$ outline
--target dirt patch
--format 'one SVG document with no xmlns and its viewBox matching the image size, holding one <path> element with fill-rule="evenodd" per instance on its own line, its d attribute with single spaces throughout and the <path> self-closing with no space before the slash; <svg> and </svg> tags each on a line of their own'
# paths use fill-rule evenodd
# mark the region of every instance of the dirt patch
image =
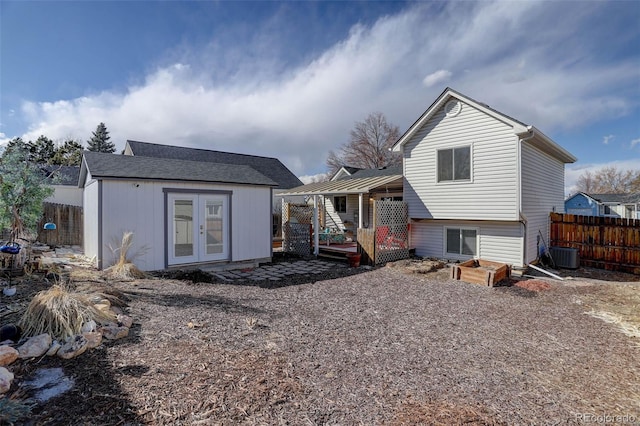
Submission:
<svg viewBox="0 0 640 426">
<path fill-rule="evenodd" d="M 536 279 L 530 279 L 526 280 L 521 280 L 515 281 L 513 285 L 531 291 L 538 292 L 548 290 L 552 288 L 548 282 Z"/>
</svg>

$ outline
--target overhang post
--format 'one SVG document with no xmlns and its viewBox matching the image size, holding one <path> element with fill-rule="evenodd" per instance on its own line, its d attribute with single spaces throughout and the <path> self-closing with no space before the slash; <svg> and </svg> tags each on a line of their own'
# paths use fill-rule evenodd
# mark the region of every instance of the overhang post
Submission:
<svg viewBox="0 0 640 426">
<path fill-rule="evenodd" d="M 319 218 L 318 199 L 317 195 L 313 195 L 313 202 L 314 206 L 313 213 L 313 221 L 314 255 L 318 257 L 319 251 Z"/>
<path fill-rule="evenodd" d="M 363 228 L 363 193 L 359 193 L 359 197 L 358 216 L 358 229 Z"/>
</svg>

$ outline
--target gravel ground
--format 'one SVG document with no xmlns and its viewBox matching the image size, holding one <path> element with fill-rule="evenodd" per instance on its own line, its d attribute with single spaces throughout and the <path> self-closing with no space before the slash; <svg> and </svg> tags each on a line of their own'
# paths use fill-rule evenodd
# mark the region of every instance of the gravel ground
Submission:
<svg viewBox="0 0 640 426">
<path fill-rule="evenodd" d="M 585 314 L 583 299 L 607 286 L 623 285 L 637 293 L 638 283 L 627 283 L 551 282 L 551 289 L 537 292 L 514 286 L 492 288 L 448 280 L 447 271 L 425 274 L 405 274 L 402 268 L 380 268 L 327 280 L 313 275 L 277 288 L 264 288 L 248 283 L 220 284 L 157 278 L 113 285 L 128 296 L 129 312 L 136 319 L 131 337 L 99 348 L 72 360 L 47 359 L 22 365 L 18 374 L 27 375 L 42 366 L 60 365 L 76 380 L 76 388 L 34 411 L 30 424 L 81 424 L 574 424 L 583 424 L 584 415 L 632 416 L 625 419 L 640 420 L 640 341 L 617 331 L 614 325 Z M 355 269 L 336 268 L 333 275 L 351 274 Z"/>
</svg>

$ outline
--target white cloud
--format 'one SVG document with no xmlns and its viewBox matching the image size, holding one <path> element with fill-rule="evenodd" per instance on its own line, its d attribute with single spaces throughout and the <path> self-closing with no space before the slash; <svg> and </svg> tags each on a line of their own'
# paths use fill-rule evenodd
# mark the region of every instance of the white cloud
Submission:
<svg viewBox="0 0 640 426">
<path fill-rule="evenodd" d="M 323 181 L 327 179 L 327 173 L 318 173 L 320 174 L 311 175 L 307 175 L 299 176 L 299 179 L 305 184 L 319 182 Z"/>
<path fill-rule="evenodd" d="M 373 26 L 355 25 L 346 38 L 307 62 L 292 68 L 276 63 L 267 48 L 260 57 L 253 51 L 245 56 L 235 48 L 232 54 L 202 59 L 199 63 L 213 65 L 219 57 L 232 57 L 238 73 L 224 81 L 209 68 L 183 59 L 150 72 L 142 82 L 121 92 L 111 91 L 52 102 L 25 101 L 20 113 L 30 125 L 24 137 L 31 140 L 43 134 L 55 139 L 73 137 L 86 141 L 99 122 L 105 122 L 117 147 L 122 148 L 126 139 L 131 139 L 279 157 L 297 175 L 323 172 L 327 152 L 345 142 L 354 123 L 374 111 L 381 111 L 404 131 L 429 105 L 444 88 L 445 79 L 451 87 L 549 133 L 558 128 L 569 128 L 627 114 L 634 105 L 635 94 L 628 90 L 637 80 L 637 64 L 631 61 L 614 63 L 588 63 L 595 47 L 583 40 L 581 29 L 595 20 L 606 5 L 581 3 L 581 13 L 562 14 L 574 6 L 562 2 L 552 3 L 526 2 L 468 3 L 451 2 L 441 4 L 417 3 L 397 15 L 380 18 Z M 563 25 L 557 25 L 556 16 L 566 16 Z M 425 70 L 439 69 L 423 78 Z M 184 57 L 195 57 L 199 52 L 190 52 Z"/>
<path fill-rule="evenodd" d="M 608 135 L 603 137 L 603 144 L 608 145 L 612 139 L 613 140 L 615 137 L 615 135 Z"/>
<path fill-rule="evenodd" d="M 630 142 L 630 146 L 632 149 L 635 148 L 639 143 L 640 145 L 640 138 L 636 138 L 638 139 L 634 139 Z"/>
<path fill-rule="evenodd" d="M 440 84 L 449 80 L 452 75 L 451 71 L 445 70 L 439 70 L 435 72 L 428 75 L 423 79 L 423 83 L 425 87 L 431 87 L 437 84 Z"/>
</svg>

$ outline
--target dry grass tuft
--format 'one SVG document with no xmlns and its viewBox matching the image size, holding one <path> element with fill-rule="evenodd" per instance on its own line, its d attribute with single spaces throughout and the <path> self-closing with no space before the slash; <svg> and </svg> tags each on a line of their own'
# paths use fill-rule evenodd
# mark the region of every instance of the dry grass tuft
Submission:
<svg viewBox="0 0 640 426">
<path fill-rule="evenodd" d="M 441 425 L 461 424 L 476 425 L 495 425 L 500 424 L 497 420 L 493 419 L 486 409 L 479 407 L 475 407 L 468 405 L 460 405 L 444 400 L 438 400 L 420 401 L 413 398 L 408 398 L 400 403 L 396 409 L 391 425 L 413 425 L 418 424 Z"/>
<path fill-rule="evenodd" d="M 128 231 L 123 233 L 122 239 L 116 247 L 109 246 L 112 252 L 117 255 L 117 260 L 115 264 L 105 270 L 106 273 L 112 278 L 120 280 L 127 280 L 142 279 L 146 277 L 146 274 L 139 269 L 133 264 L 132 259 L 141 254 L 142 253 L 137 253 L 131 256 L 128 254 L 133 244 L 133 232 Z"/>
<path fill-rule="evenodd" d="M 23 336 L 33 336 L 45 333 L 49 334 L 55 339 L 64 340 L 79 333 L 83 324 L 88 321 L 93 320 L 100 323 L 108 322 L 114 320 L 113 316 L 95 308 L 89 295 L 67 290 L 57 284 L 48 290 L 37 293 L 32 300 L 19 323 L 23 330 Z"/>
</svg>

